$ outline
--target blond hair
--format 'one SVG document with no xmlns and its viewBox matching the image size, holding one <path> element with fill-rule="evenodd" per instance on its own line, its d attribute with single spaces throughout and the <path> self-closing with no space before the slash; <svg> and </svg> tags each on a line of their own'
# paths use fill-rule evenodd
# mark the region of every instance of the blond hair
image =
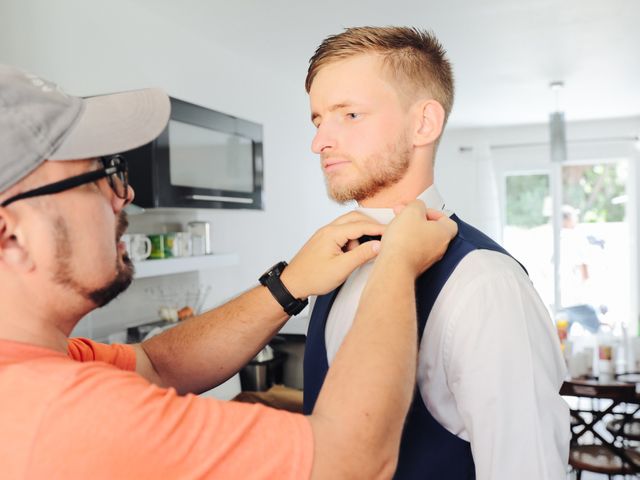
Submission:
<svg viewBox="0 0 640 480">
<path fill-rule="evenodd" d="M 315 77 L 321 68 L 330 63 L 360 54 L 374 53 L 382 56 L 384 66 L 392 75 L 403 92 L 408 93 L 411 98 L 422 92 L 427 92 L 442 105 L 445 112 L 445 123 L 452 109 L 454 96 L 454 84 L 452 68 L 444 48 L 432 32 L 408 27 L 355 27 L 347 29 L 341 33 L 327 37 L 317 49 L 311 58 L 305 83 L 305 89 L 309 92 Z"/>
</svg>

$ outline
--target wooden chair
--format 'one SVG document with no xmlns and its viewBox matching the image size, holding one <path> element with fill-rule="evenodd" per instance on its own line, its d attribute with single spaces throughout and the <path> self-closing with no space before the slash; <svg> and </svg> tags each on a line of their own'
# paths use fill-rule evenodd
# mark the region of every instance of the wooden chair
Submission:
<svg viewBox="0 0 640 480">
<path fill-rule="evenodd" d="M 640 418 L 632 417 L 624 415 L 613 419 L 606 423 L 606 429 L 615 437 L 619 438 L 628 443 L 629 441 L 634 442 L 640 442 Z"/>
<path fill-rule="evenodd" d="M 570 448 L 569 464 L 576 471 L 577 479 L 580 480 L 582 471 L 586 471 L 608 475 L 610 479 L 615 475 L 634 475 L 640 472 L 640 451 L 621 442 L 621 436 L 606 430 L 605 425 L 611 425 L 614 429 L 618 424 L 623 433 L 629 420 L 626 408 L 627 404 L 640 405 L 640 399 L 635 392 L 635 386 L 618 382 L 607 384 L 601 384 L 595 381 L 565 381 L 560 393 L 564 395 L 591 399 L 592 408 L 586 409 L 577 408 L 571 410 L 571 424 L 572 438 Z M 610 404 L 601 409 L 602 399 L 610 400 Z M 613 415 L 616 420 L 621 419 L 620 423 L 607 422 Z"/>
<path fill-rule="evenodd" d="M 633 475 L 640 471 L 636 465 L 640 465 L 640 452 L 634 449 L 628 448 L 623 449 L 626 456 L 630 458 L 635 464 L 634 466 L 624 462 L 621 456 L 613 451 L 605 445 L 595 444 L 583 445 L 577 444 L 570 447 L 570 452 L 569 463 L 576 472 L 577 480 L 581 479 L 582 471 L 586 471 L 608 475 L 610 479 L 615 475 Z"/>
</svg>

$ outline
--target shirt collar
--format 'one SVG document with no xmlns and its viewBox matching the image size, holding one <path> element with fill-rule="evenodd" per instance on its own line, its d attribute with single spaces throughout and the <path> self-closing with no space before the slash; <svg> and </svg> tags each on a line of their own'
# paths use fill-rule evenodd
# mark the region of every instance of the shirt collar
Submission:
<svg viewBox="0 0 640 480">
<path fill-rule="evenodd" d="M 445 203 L 442 197 L 434 185 L 431 185 L 416 198 L 423 201 L 428 207 L 436 210 L 443 211 L 449 216 L 451 216 L 452 212 L 445 210 Z M 364 214 L 383 224 L 389 224 L 395 215 L 392 208 L 374 208 L 358 207 L 354 210 Z"/>
</svg>

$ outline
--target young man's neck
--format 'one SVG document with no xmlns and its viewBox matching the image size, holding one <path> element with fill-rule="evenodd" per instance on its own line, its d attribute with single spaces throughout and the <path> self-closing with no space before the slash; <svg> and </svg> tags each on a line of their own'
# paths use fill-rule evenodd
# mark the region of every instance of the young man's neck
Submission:
<svg viewBox="0 0 640 480">
<path fill-rule="evenodd" d="M 403 180 L 379 192 L 375 195 L 359 202 L 359 206 L 365 208 L 392 208 L 398 205 L 404 205 L 414 200 L 428 188 L 433 185 L 433 180 L 431 176 L 427 181 L 415 182 L 406 181 L 406 176 Z"/>
</svg>

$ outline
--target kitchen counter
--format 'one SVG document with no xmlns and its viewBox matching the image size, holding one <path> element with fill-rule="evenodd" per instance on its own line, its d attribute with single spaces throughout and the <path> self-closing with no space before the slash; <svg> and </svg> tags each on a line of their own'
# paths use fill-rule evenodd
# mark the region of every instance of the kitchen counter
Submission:
<svg viewBox="0 0 640 480">
<path fill-rule="evenodd" d="M 268 390 L 263 392 L 257 392 L 243 391 L 232 400 L 247 403 L 258 403 L 266 405 L 270 407 L 285 410 L 296 413 L 302 413 L 303 391 L 280 385 L 275 385 Z"/>
</svg>

